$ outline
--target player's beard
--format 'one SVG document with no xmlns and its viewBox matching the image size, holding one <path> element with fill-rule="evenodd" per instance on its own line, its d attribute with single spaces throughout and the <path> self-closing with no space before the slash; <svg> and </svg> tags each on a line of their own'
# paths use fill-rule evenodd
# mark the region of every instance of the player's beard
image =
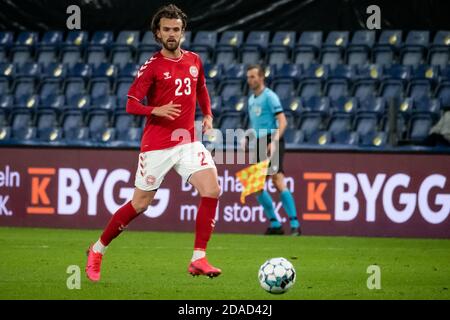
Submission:
<svg viewBox="0 0 450 320">
<path fill-rule="evenodd" d="M 171 52 L 173 52 L 177 50 L 179 46 L 179 41 L 178 41 L 174 39 L 170 39 L 171 41 L 168 40 L 164 42 L 163 40 L 163 47 L 167 50 Z"/>
</svg>

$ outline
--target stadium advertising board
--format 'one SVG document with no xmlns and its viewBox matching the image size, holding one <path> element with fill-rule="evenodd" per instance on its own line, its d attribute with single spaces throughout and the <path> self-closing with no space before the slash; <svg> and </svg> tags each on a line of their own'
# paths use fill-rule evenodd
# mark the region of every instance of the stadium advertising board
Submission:
<svg viewBox="0 0 450 320">
<path fill-rule="evenodd" d="M 299 218 L 305 235 L 380 236 L 450 238 L 450 155 L 356 153 L 325 153 L 303 152 L 286 154 L 285 161 L 286 182 L 296 200 Z M 0 159 L 0 226 L 83 228 L 103 228 L 113 213 L 132 196 L 138 152 L 131 150 L 52 149 L 2 148 Z M 183 182 L 175 172 L 170 172 L 157 193 L 154 203 L 141 217 L 131 223 L 129 229 L 160 231 L 193 231 L 199 198 L 192 186 Z M 239 201 L 242 187 L 234 174 L 246 165 L 220 164 L 218 170 L 222 194 L 216 216 L 216 231 L 234 233 L 263 233 L 267 225 L 263 211 L 253 196 L 248 196 L 245 205 Z M 276 213 L 288 224 L 279 199 L 274 195 Z M 274 186 L 268 181 L 267 188 L 270 193 L 276 192 Z"/>
</svg>

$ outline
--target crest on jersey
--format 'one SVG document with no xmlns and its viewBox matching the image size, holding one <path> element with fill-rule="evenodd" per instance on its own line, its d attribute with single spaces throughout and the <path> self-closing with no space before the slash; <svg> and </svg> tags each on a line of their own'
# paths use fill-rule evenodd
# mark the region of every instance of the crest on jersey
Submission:
<svg viewBox="0 0 450 320">
<path fill-rule="evenodd" d="M 258 118 L 261 115 L 262 111 L 262 110 L 261 106 L 257 105 L 254 105 L 251 109 L 251 110 Z"/>
<path fill-rule="evenodd" d="M 198 70 L 196 66 L 191 66 L 189 70 L 190 74 L 195 78 L 198 77 Z"/>
<path fill-rule="evenodd" d="M 145 181 L 146 179 L 146 184 L 150 186 L 154 184 L 156 180 L 157 179 L 153 176 L 151 175 L 147 175 L 149 176 L 146 176 Z"/>
</svg>

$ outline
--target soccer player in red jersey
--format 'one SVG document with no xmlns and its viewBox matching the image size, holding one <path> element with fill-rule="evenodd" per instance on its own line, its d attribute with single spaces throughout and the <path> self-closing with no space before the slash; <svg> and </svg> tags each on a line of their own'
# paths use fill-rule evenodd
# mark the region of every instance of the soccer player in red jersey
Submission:
<svg viewBox="0 0 450 320">
<path fill-rule="evenodd" d="M 210 152 L 196 139 L 194 125 L 196 104 L 197 100 L 204 116 L 202 123 L 204 131 L 212 128 L 212 113 L 201 60 L 197 54 L 180 48 L 180 43 L 186 27 L 187 16 L 175 5 L 168 5 L 159 9 L 153 18 L 151 28 L 156 40 L 162 45 L 162 49 L 146 61 L 141 67 L 129 90 L 126 109 L 129 114 L 146 116 L 146 123 L 143 133 L 135 182 L 135 189 L 132 199 L 116 212 L 107 225 L 98 241 L 89 247 L 86 271 L 88 278 L 93 281 L 99 281 L 102 258 L 107 247 L 114 238 L 118 236 L 131 221 L 148 208 L 169 169 L 174 168 L 182 177 L 196 188 L 201 197 L 196 220 L 194 249 L 192 258 L 187 271 L 193 275 L 205 275 L 211 277 L 220 276 L 221 270 L 208 264 L 205 251 L 214 227 L 216 210 L 220 191 L 216 168 Z M 147 97 L 147 105 L 142 104 L 143 99 Z"/>
</svg>

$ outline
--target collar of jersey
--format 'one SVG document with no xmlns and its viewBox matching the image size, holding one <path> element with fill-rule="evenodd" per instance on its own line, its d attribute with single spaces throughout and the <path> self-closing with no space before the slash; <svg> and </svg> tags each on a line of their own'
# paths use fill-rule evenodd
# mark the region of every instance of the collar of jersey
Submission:
<svg viewBox="0 0 450 320">
<path fill-rule="evenodd" d="M 174 62 L 178 62 L 182 59 L 184 54 L 184 50 L 182 49 L 180 49 L 181 53 L 181 55 L 178 59 L 174 59 L 166 57 L 160 52 L 159 51 L 159 55 L 163 58 Z"/>
</svg>

